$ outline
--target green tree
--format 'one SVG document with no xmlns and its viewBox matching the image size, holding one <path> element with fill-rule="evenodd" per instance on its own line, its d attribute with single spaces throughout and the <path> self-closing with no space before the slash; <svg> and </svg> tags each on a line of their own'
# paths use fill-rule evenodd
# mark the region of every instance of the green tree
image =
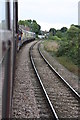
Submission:
<svg viewBox="0 0 80 120">
<path fill-rule="evenodd" d="M 79 63 L 80 65 L 79 59 L 78 55 L 79 56 L 78 50 L 79 52 L 79 41 L 80 43 L 79 39 L 80 29 L 79 28 L 74 26 L 75 25 L 71 25 L 71 27 L 67 30 L 67 34 L 66 38 L 68 38 L 63 41 L 61 41 L 60 46 L 57 53 L 57 56 L 61 56 L 65 55 L 69 57 L 71 59 L 72 59 L 73 62 L 78 65 Z"/>
<path fill-rule="evenodd" d="M 32 31 L 36 33 L 37 34 L 39 34 L 41 27 L 38 23 L 37 25 L 37 23 L 34 19 L 32 23 L 32 24 L 31 28 L 32 26 Z"/>
<path fill-rule="evenodd" d="M 25 25 L 24 21 L 22 20 L 20 20 L 19 23 L 19 25 Z"/>
<path fill-rule="evenodd" d="M 63 36 L 61 31 L 59 30 L 57 30 L 56 35 L 57 36 L 60 38 Z"/>
<path fill-rule="evenodd" d="M 49 32 L 52 33 L 53 37 L 56 33 L 56 29 L 54 28 L 50 28 Z"/>
<path fill-rule="evenodd" d="M 63 33 L 67 31 L 67 27 L 62 27 L 60 31 L 63 32 Z"/>
<path fill-rule="evenodd" d="M 21 20 L 19 21 L 19 25 L 21 25 L 28 26 L 32 32 L 36 32 L 34 33 L 38 34 L 40 33 L 41 26 L 35 21 L 37 20 L 33 20 L 33 22 L 30 18 L 29 20 Z"/>
</svg>

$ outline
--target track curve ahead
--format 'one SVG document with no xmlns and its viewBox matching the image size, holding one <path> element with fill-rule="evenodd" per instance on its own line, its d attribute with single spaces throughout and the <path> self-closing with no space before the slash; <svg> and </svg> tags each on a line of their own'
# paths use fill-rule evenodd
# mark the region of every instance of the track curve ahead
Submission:
<svg viewBox="0 0 80 120">
<path fill-rule="evenodd" d="M 69 119 L 72 118 L 77 119 L 79 116 L 79 109 L 80 105 L 79 100 L 80 96 L 75 92 L 73 93 L 74 90 L 71 90 L 69 85 L 67 85 L 63 82 L 59 76 L 57 76 L 49 66 L 50 65 L 46 63 L 48 62 L 44 62 L 43 58 L 40 56 L 42 56 L 38 47 L 39 47 L 39 43 L 36 43 L 36 44 L 32 46 L 30 50 L 32 52 L 30 52 L 33 65 L 36 72 L 36 74 L 39 79 L 40 83 L 41 83 L 46 96 L 49 103 L 52 107 L 53 111 L 54 114 L 56 119 L 69 118 Z"/>
</svg>

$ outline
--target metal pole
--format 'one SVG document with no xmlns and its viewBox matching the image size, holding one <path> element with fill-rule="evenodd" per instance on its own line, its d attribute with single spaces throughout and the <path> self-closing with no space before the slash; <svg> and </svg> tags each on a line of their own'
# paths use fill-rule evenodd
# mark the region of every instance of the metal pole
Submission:
<svg viewBox="0 0 80 120">
<path fill-rule="evenodd" d="M 2 98 L 2 118 L 9 118 L 9 114 L 10 100 L 10 69 L 11 65 L 10 61 L 11 55 L 11 43 L 9 39 L 8 41 L 6 41 L 8 46 L 6 52 L 6 54 L 4 58 L 5 59 L 3 64 L 4 64 L 5 71 L 4 72 L 4 79 L 3 83 Z M 9 0 L 7 1 L 9 2 L 5 2 L 6 7 L 5 5 L 6 9 L 6 18 L 7 30 L 10 30 L 10 4 Z"/>
<path fill-rule="evenodd" d="M 2 118 L 9 118 L 9 113 L 10 99 L 10 68 L 11 64 L 10 61 L 11 51 L 11 47 L 9 47 L 6 54 L 4 63 L 5 69 L 4 73 L 5 73 L 3 85 L 2 98 Z"/>
<path fill-rule="evenodd" d="M 17 1 L 14 0 L 13 5 L 13 70 L 12 83 L 12 88 L 14 84 L 14 82 L 15 68 L 16 60 L 16 56 L 17 46 L 17 42 L 18 36 L 17 38 L 18 32 L 18 1 L 16 0 Z M 12 89 L 12 97 L 13 95 L 13 88 Z"/>
</svg>

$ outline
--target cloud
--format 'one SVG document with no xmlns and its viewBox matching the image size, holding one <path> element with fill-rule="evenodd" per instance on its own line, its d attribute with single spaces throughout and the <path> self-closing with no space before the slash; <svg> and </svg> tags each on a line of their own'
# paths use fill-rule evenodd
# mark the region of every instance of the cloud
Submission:
<svg viewBox="0 0 80 120">
<path fill-rule="evenodd" d="M 65 24 L 63 25 L 67 24 L 66 25 L 74 24 L 78 24 L 78 1 L 80 0 L 21 0 L 23 1 L 19 0 L 18 0 L 19 2 L 19 19 L 36 19 L 34 20 L 41 22 L 39 23 L 44 23 L 43 26 L 42 27 L 43 28 L 44 25 L 45 24 L 47 23 L 48 25 L 55 24 L 55 26 L 58 26 L 57 24 L 59 24 L 59 27 L 61 25 Z"/>
<path fill-rule="evenodd" d="M 49 31 L 51 29 L 49 28 L 61 29 L 63 26 L 69 28 L 70 26 L 70 24 L 66 24 L 62 23 L 64 24 L 58 23 L 52 23 L 54 24 L 43 22 L 38 22 L 42 27 L 41 28 L 42 30 L 46 30 Z"/>
</svg>

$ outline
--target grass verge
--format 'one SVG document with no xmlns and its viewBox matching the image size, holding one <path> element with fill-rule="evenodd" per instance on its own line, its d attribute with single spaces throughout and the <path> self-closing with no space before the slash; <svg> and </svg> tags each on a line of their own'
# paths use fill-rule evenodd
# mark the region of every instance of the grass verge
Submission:
<svg viewBox="0 0 80 120">
<path fill-rule="evenodd" d="M 60 56 L 62 57 L 56 57 L 56 58 L 59 62 L 61 64 L 65 67 L 71 72 L 72 72 L 76 75 L 78 75 L 78 66 L 73 63 L 69 58 L 65 56 Z"/>
<path fill-rule="evenodd" d="M 78 70 L 79 70 L 77 65 L 76 65 L 66 56 L 56 57 L 56 51 L 57 51 L 59 46 L 58 43 L 59 42 L 48 40 L 46 40 L 43 42 L 44 48 L 48 53 L 49 51 L 49 53 L 53 58 L 54 56 L 56 60 L 66 68 L 71 72 L 72 72 L 76 75 L 78 75 Z"/>
</svg>

